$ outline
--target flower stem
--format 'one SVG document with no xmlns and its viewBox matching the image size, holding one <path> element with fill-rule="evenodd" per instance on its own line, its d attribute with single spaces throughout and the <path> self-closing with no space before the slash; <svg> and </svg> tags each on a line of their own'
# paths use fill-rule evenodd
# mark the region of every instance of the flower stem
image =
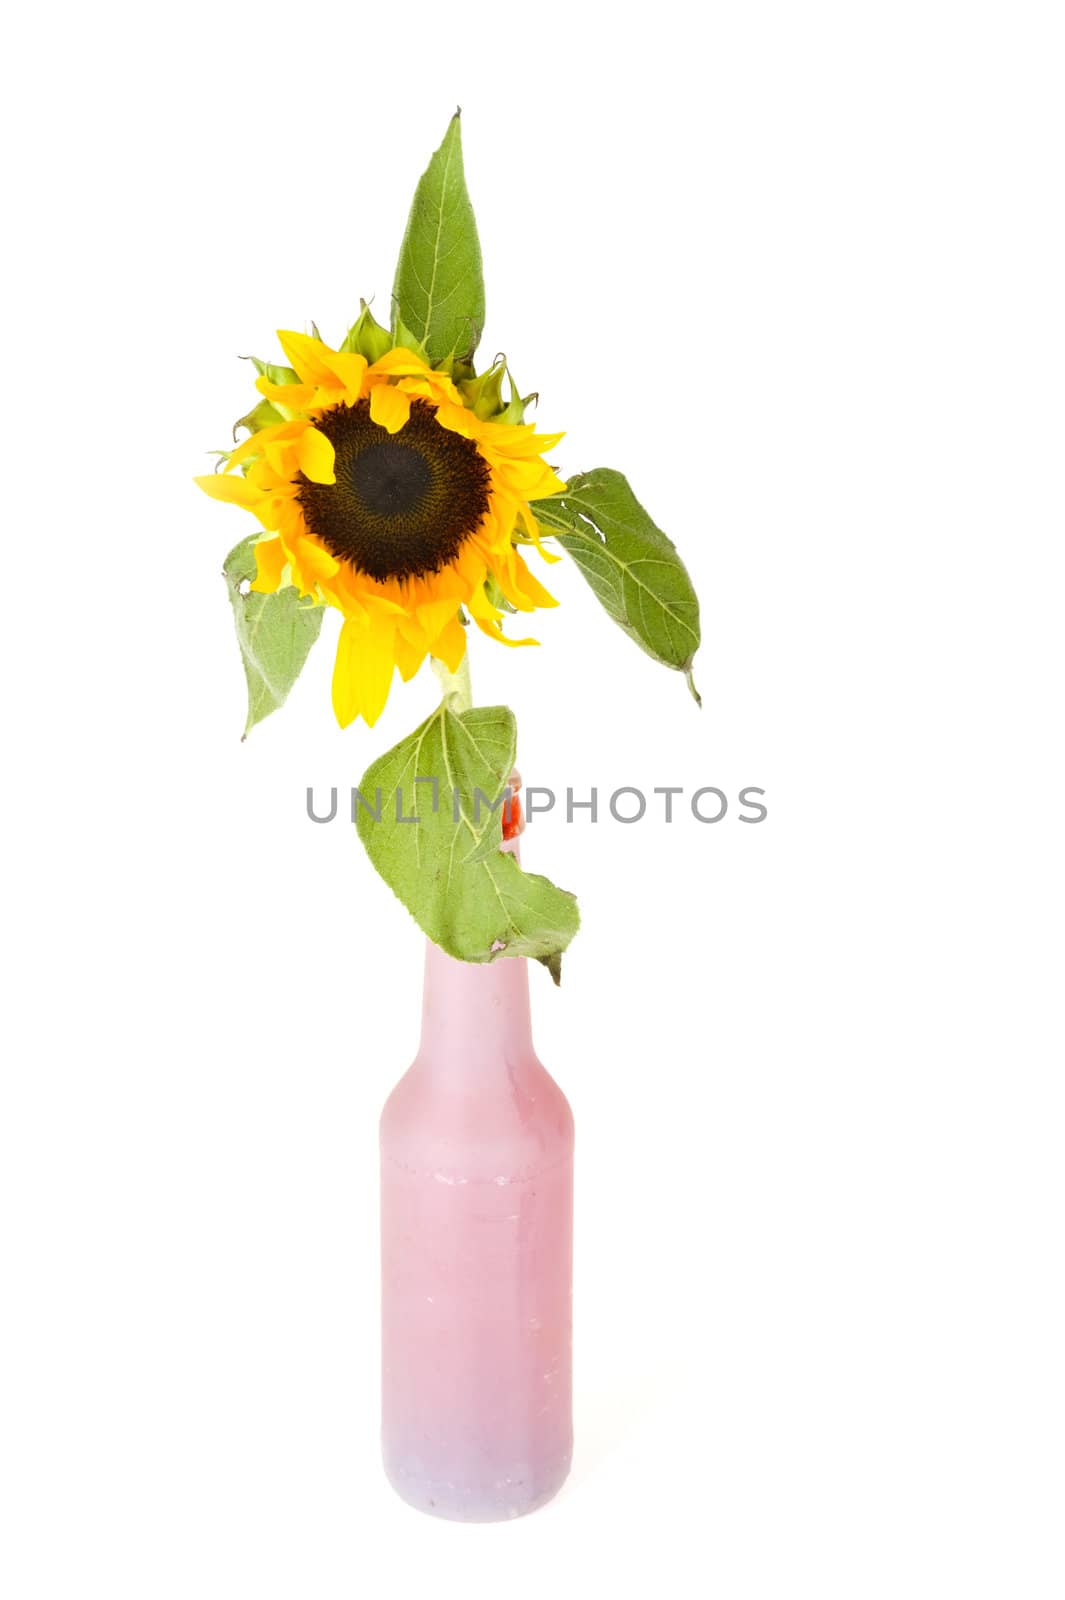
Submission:
<svg viewBox="0 0 1065 1600">
<path fill-rule="evenodd" d="M 456 714 L 460 714 L 472 708 L 472 695 L 469 664 L 469 655 L 466 651 L 456 673 L 451 673 L 444 662 L 435 657 L 431 658 L 433 669 L 441 685 L 442 699 L 447 709 Z"/>
</svg>

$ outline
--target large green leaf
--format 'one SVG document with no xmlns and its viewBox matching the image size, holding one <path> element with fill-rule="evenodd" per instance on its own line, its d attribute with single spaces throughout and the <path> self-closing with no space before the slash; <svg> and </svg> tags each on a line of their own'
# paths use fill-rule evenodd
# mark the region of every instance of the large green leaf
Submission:
<svg viewBox="0 0 1065 1600">
<path fill-rule="evenodd" d="M 517 732 L 513 713 L 505 707 L 476 708 L 457 714 L 442 704 L 419 728 L 371 765 L 359 785 L 357 829 L 374 866 L 430 938 L 457 959 L 483 964 L 501 957 L 533 957 L 544 963 L 558 982 L 561 954 L 579 928 L 576 898 L 539 875 L 524 873 L 512 854 L 501 852 L 502 807 L 490 808 L 502 795 L 514 761 Z"/>
<path fill-rule="evenodd" d="M 623 474 L 611 469 L 599 469 L 572 478 L 564 494 L 535 502 L 532 507 L 539 522 L 554 531 L 611 618 L 656 660 L 685 674 L 693 696 L 699 699 L 692 677 L 692 662 L 700 642 L 699 603 L 687 571 L 671 540 L 656 525 L 637 500 Z"/>
<path fill-rule="evenodd" d="M 485 303 L 480 244 L 464 176 L 459 113 L 455 113 L 442 143 L 418 183 L 400 252 L 393 288 L 394 327 L 405 326 L 421 344 L 434 364 L 451 357 L 466 361 L 477 347 L 484 323 Z"/>
<path fill-rule="evenodd" d="M 226 559 L 223 571 L 233 612 L 248 688 L 248 712 L 243 737 L 258 723 L 284 703 L 320 631 L 323 608 L 300 599 L 295 587 L 287 587 L 274 594 L 247 593 L 246 586 L 256 574 L 254 547 L 258 539 L 254 534 L 233 549 Z"/>
</svg>

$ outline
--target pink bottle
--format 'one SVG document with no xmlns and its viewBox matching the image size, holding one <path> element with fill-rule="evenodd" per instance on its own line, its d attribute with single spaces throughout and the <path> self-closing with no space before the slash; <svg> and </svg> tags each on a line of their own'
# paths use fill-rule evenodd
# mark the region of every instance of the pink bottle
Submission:
<svg viewBox="0 0 1065 1600">
<path fill-rule="evenodd" d="M 382 1217 L 383 1458 L 390 1483 L 411 1506 L 463 1522 L 507 1519 L 531 1511 L 553 1497 L 567 1476 L 572 1453 L 571 1348 L 573 1121 L 567 1100 L 533 1053 L 526 960 L 513 957 L 482 966 L 455 961 L 429 942 L 426 954 L 422 1035 L 418 1055 L 387 1101 L 381 1121 Z"/>
</svg>

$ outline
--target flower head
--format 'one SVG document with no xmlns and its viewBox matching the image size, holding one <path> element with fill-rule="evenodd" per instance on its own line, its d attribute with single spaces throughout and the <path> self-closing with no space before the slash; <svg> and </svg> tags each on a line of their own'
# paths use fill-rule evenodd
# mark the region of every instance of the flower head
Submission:
<svg viewBox="0 0 1065 1600">
<path fill-rule="evenodd" d="M 319 338 L 283 331 L 278 335 L 291 367 L 263 370 L 256 384 L 263 399 L 245 424 L 257 428 L 228 456 L 224 471 L 196 480 L 207 493 L 252 510 L 265 532 L 256 545 L 255 592 L 273 593 L 290 584 L 315 603 L 332 606 L 343 614 L 333 678 L 333 706 L 342 728 L 359 716 L 375 723 L 387 699 L 394 669 L 409 681 L 430 652 L 456 672 L 467 647 L 462 609 L 491 637 L 510 646 L 537 642 L 504 636 L 499 596 L 520 613 L 557 603 L 530 572 L 515 542 L 539 544 L 540 532 L 529 502 L 565 490 L 543 456 L 563 436 L 540 434 L 524 423 L 484 415 L 484 383 L 460 385 L 401 344 L 371 361 L 357 349 L 333 350 Z"/>
</svg>

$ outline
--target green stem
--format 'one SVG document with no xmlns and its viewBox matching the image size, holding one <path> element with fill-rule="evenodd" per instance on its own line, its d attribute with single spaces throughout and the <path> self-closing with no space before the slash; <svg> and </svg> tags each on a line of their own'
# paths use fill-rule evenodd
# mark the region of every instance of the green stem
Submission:
<svg viewBox="0 0 1065 1600">
<path fill-rule="evenodd" d="M 469 663 L 468 649 L 464 655 L 456 673 L 451 673 L 444 662 L 435 657 L 431 658 L 433 669 L 441 685 L 442 699 L 447 709 L 456 714 L 460 714 L 470 709 L 473 705 Z"/>
</svg>

